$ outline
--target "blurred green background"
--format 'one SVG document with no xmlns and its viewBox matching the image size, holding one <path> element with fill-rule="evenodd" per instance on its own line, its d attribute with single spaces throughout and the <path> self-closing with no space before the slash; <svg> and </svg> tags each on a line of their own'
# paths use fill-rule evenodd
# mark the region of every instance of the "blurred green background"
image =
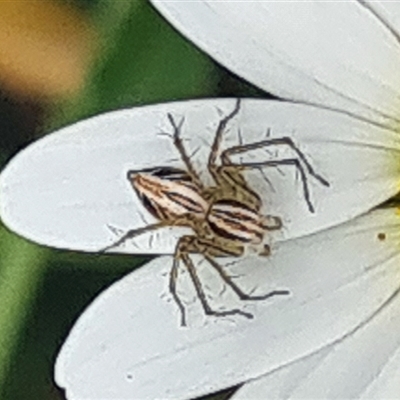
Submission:
<svg viewBox="0 0 400 400">
<path fill-rule="evenodd" d="M 34 1 L 24 2 L 0 1 L 0 161 L 3 168 L 11 157 L 31 142 L 64 125 L 106 111 L 145 104 L 201 97 L 268 97 L 268 95 L 243 82 L 215 63 L 178 34 L 145 0 L 79 0 L 72 1 L 50 0 Z M 18 237 L 0 225 L 0 400 L 60 400 L 65 398 L 63 392 L 53 384 L 53 365 L 59 349 L 76 319 L 93 298 L 113 282 L 148 260 L 144 257 L 93 255 L 43 248 Z M 219 399 L 228 398 L 232 390 L 208 398 Z"/>
</svg>

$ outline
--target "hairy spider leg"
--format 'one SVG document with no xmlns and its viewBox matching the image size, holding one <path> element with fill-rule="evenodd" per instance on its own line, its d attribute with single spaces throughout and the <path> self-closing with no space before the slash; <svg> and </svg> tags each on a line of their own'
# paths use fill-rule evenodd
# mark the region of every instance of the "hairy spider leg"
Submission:
<svg viewBox="0 0 400 400">
<path fill-rule="evenodd" d="M 213 258 L 206 253 L 203 254 L 205 258 L 209 263 L 219 274 L 226 284 L 230 286 L 231 288 L 237 295 L 241 300 L 245 300 L 256 301 L 265 300 L 271 297 L 278 295 L 288 295 L 291 293 L 287 290 L 274 290 L 267 293 L 263 295 L 251 295 L 246 293 L 242 291 L 242 289 L 237 286 L 232 279 L 226 272 L 221 265 L 216 262 Z"/>
<path fill-rule="evenodd" d="M 240 107 L 240 99 L 237 99 L 235 106 L 232 112 L 230 113 L 222 119 L 220 121 L 217 128 L 213 144 L 212 144 L 210 153 L 208 161 L 208 169 L 210 173 L 214 179 L 217 184 L 218 182 L 218 174 L 216 162 L 222 139 L 222 136 L 227 125 L 230 120 L 234 118 L 235 115 L 239 113 Z"/>
<path fill-rule="evenodd" d="M 181 216 L 183 217 L 178 217 L 173 220 L 167 221 L 169 220 L 158 222 L 144 227 L 128 230 L 123 236 L 113 243 L 100 250 L 99 249 L 99 253 L 103 253 L 107 251 L 117 247 L 123 244 L 128 240 L 132 239 L 137 236 L 160 228 L 172 226 L 188 226 L 187 221 L 188 221 L 187 216 Z"/>
<path fill-rule="evenodd" d="M 117 247 L 123 244 L 128 240 L 147 232 L 161 228 L 167 226 L 167 224 L 162 222 L 159 222 L 154 224 L 139 228 L 130 230 L 126 232 L 123 236 L 113 243 L 100 250 L 99 249 L 99 253 L 104 253 L 107 251 Z"/>
<path fill-rule="evenodd" d="M 170 276 L 170 289 L 175 301 L 176 301 L 181 312 L 181 325 L 186 326 L 185 309 L 176 291 L 176 287 L 175 283 L 177 278 L 177 266 L 180 260 L 181 260 L 188 271 L 201 304 L 205 314 L 220 317 L 232 315 L 241 315 L 247 318 L 253 318 L 253 315 L 239 309 L 235 309 L 223 311 L 217 311 L 212 309 L 207 300 L 201 281 L 198 276 L 194 265 L 189 255 L 191 253 L 198 253 L 202 254 L 197 245 L 198 240 L 197 237 L 187 235 L 181 237 L 177 244 L 174 259 L 174 264 Z"/>
<path fill-rule="evenodd" d="M 222 170 L 226 165 L 231 167 L 236 166 L 240 171 L 240 166 L 253 167 L 253 168 L 272 167 L 287 165 L 295 166 L 300 173 L 300 176 L 302 181 L 304 196 L 310 212 L 315 212 L 310 197 L 306 174 L 304 170 L 303 163 L 306 168 L 307 172 L 316 179 L 323 185 L 328 187 L 330 186 L 329 182 L 316 172 L 305 156 L 289 137 L 283 137 L 281 138 L 269 139 L 247 145 L 235 146 L 223 151 L 221 155 L 221 161 L 223 165 Z M 235 154 L 238 154 L 252 150 L 270 146 L 276 146 L 278 145 L 285 145 L 290 147 L 298 155 L 299 159 L 291 158 L 280 160 L 276 160 L 257 163 L 243 163 L 239 164 L 232 162 L 230 157 Z"/>
<path fill-rule="evenodd" d="M 201 190 L 204 186 L 186 151 L 181 136 L 181 130 L 184 120 L 183 116 L 181 120 L 178 125 L 173 118 L 172 114 L 168 113 L 167 115 L 170 122 L 172 126 L 174 131 L 173 136 L 173 142 L 175 146 L 180 154 L 181 158 L 185 165 L 191 177 L 194 182 Z"/>
<path fill-rule="evenodd" d="M 178 276 L 179 263 L 179 259 L 175 257 L 174 256 L 174 260 L 173 265 L 170 272 L 169 289 L 175 301 L 179 308 L 181 315 L 181 326 L 186 326 L 186 321 L 185 310 L 184 306 L 177 293 L 176 285 Z"/>
<path fill-rule="evenodd" d="M 240 111 L 241 100 L 237 99 L 234 109 L 219 122 L 211 149 L 207 166 L 209 171 L 215 182 L 220 189 L 213 192 L 213 198 L 215 199 L 219 197 L 219 195 L 228 196 L 241 197 L 244 201 L 249 203 L 257 210 L 261 209 L 262 202 L 258 194 L 251 189 L 244 178 L 238 170 L 232 173 L 224 173 L 221 169 L 220 165 L 215 164 L 219 153 L 224 132 L 229 121 L 235 117 Z M 239 129 L 239 142 L 242 143 L 242 137 Z"/>
<path fill-rule="evenodd" d="M 252 150 L 271 146 L 284 145 L 288 146 L 296 153 L 299 158 L 304 164 L 308 173 L 316 179 L 323 185 L 329 187 L 330 185 L 328 181 L 316 172 L 301 150 L 298 148 L 290 137 L 280 137 L 282 138 L 267 139 L 262 141 L 249 144 L 246 145 L 234 146 L 225 150 L 221 154 L 221 160 L 223 165 L 231 165 L 233 164 L 230 158 L 233 154 L 238 154 Z"/>
<path fill-rule="evenodd" d="M 181 259 L 189 273 L 199 299 L 206 315 L 220 316 L 241 315 L 247 318 L 253 318 L 252 314 L 239 309 L 235 309 L 222 311 L 216 311 L 211 308 L 208 302 L 201 282 L 197 274 L 196 269 L 190 257 L 190 254 L 201 254 L 218 273 L 226 284 L 228 285 L 241 300 L 256 301 L 265 300 L 273 296 L 290 294 L 289 290 L 274 290 L 263 295 L 252 295 L 244 292 L 232 279 L 225 271 L 222 266 L 215 261 L 212 253 L 216 252 L 220 255 L 240 255 L 242 249 L 237 246 L 230 252 L 225 248 L 218 247 L 214 242 L 202 240 L 194 236 L 183 236 L 179 241 L 177 245 L 174 257 L 174 263 L 170 275 L 170 291 L 180 310 L 181 314 L 181 325 L 186 326 L 185 310 L 183 304 L 176 291 L 176 284 L 178 273 L 178 264 Z"/>
<path fill-rule="evenodd" d="M 254 163 L 245 163 L 238 165 L 234 164 L 221 166 L 221 169 L 226 171 L 233 170 L 231 171 L 239 170 L 239 171 L 247 169 L 258 169 L 268 167 L 275 167 L 288 165 L 296 167 L 300 174 L 301 179 L 303 187 L 304 197 L 310 212 L 314 214 L 315 210 L 310 198 L 310 193 L 309 191 L 307 177 L 304 170 L 302 165 L 298 159 L 290 159 L 276 160 Z"/>
</svg>

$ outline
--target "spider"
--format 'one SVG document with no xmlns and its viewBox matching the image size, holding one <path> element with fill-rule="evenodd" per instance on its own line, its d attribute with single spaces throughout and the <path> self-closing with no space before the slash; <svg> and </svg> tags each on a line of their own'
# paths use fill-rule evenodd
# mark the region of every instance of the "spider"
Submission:
<svg viewBox="0 0 400 400">
<path fill-rule="evenodd" d="M 162 227 L 171 226 L 190 227 L 195 234 L 182 236 L 178 241 L 175 248 L 173 264 L 170 272 L 169 289 L 181 313 L 181 325 L 186 325 L 185 308 L 177 293 L 176 286 L 180 261 L 186 267 L 204 311 L 206 315 L 220 316 L 239 315 L 249 318 L 253 318 L 252 314 L 239 309 L 217 311 L 211 308 L 207 300 L 202 284 L 190 255 L 196 253 L 202 255 L 205 259 L 217 272 L 223 280 L 241 300 L 265 300 L 274 296 L 291 294 L 288 290 L 274 290 L 262 295 L 253 295 L 245 293 L 232 279 L 214 258 L 222 256 L 241 257 L 248 248 L 253 249 L 261 256 L 268 256 L 271 248 L 263 242 L 266 232 L 281 229 L 283 221 L 277 216 L 261 214 L 262 199 L 247 183 L 243 173 L 247 170 L 284 166 L 294 166 L 300 173 L 304 194 L 310 212 L 315 212 L 310 198 L 306 171 L 324 186 L 329 186 L 328 182 L 316 173 L 306 158 L 289 137 L 269 139 L 245 145 L 233 146 L 220 152 L 221 140 L 228 124 L 240 111 L 240 99 L 238 99 L 233 110 L 219 121 L 215 136 L 208 159 L 207 167 L 214 181 L 214 186 L 205 186 L 193 165 L 184 147 L 181 137 L 181 130 L 184 118 L 178 124 L 170 113 L 166 114 L 173 129 L 172 139 L 187 170 L 170 167 L 159 167 L 127 172 L 127 178 L 146 209 L 156 218 L 159 222 L 141 228 L 129 230 L 120 239 L 103 249 L 102 252 L 113 249 L 136 236 Z M 298 157 L 258 162 L 234 163 L 230 156 L 255 149 L 282 145 L 290 147 Z M 220 162 L 216 163 L 220 153 Z"/>
</svg>

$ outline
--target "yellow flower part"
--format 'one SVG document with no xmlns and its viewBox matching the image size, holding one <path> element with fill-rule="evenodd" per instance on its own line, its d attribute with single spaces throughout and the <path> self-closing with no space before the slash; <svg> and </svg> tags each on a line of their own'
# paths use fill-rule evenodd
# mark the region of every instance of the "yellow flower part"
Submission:
<svg viewBox="0 0 400 400">
<path fill-rule="evenodd" d="M 83 17 L 70 7 L 54 1 L 0 1 L 0 78 L 3 84 L 10 90 L 34 96 L 62 96 L 72 94 L 80 88 L 84 79 L 87 68 L 95 47 L 95 35 L 93 27 Z"/>
</svg>

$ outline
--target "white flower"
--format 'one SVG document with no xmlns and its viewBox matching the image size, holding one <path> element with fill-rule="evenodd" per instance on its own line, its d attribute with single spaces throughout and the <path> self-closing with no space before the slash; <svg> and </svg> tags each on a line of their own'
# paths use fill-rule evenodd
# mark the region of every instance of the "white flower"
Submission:
<svg viewBox="0 0 400 400">
<path fill-rule="evenodd" d="M 254 378 L 307 355 L 337 340 L 358 327 L 385 303 L 398 284 L 396 269 L 391 266 L 397 261 L 397 224 L 391 227 L 396 210 L 381 211 L 349 224 L 314 235 L 303 235 L 350 218 L 383 198 L 380 189 L 388 196 L 396 190 L 398 178 L 396 134 L 339 113 L 303 105 L 259 100 L 242 100 L 240 112 L 227 130 L 224 148 L 237 144 L 239 127 L 244 144 L 261 139 L 269 127 L 271 137 L 279 137 L 288 132 L 320 174 L 327 178 L 331 186 L 327 188 L 309 178 L 310 190 L 316 213 L 310 213 L 305 202 L 300 181 L 291 170 L 268 172 L 269 185 L 250 173 L 248 178 L 261 195 L 269 212 L 283 217 L 284 228 L 273 240 L 272 257 L 222 260 L 232 274 L 241 277 L 238 282 L 249 290 L 255 288 L 261 293 L 278 287 L 290 289 L 291 295 L 262 302 L 237 302 L 228 289 L 223 296 L 221 282 L 212 275 L 203 262 L 198 267 L 216 308 L 236 306 L 251 312 L 255 319 L 205 317 L 188 279 L 183 273 L 179 281 L 179 289 L 188 311 L 188 328 L 180 327 L 178 309 L 168 290 L 168 273 L 172 264 L 172 257 L 159 258 L 122 280 L 107 291 L 83 314 L 63 348 L 57 364 L 57 382 L 67 389 L 69 399 L 156 397 L 187 398 L 210 392 Z M 2 219 L 15 231 L 37 242 L 57 247 L 96 252 L 116 239 L 109 225 L 125 230 L 153 222 L 136 197 L 126 179 L 126 170 L 168 165 L 183 167 L 171 138 L 160 132 L 172 132 L 166 113 L 184 118 L 183 138 L 190 154 L 200 147 L 193 160 L 206 180 L 205 160 L 219 120 L 234 108 L 235 100 L 202 100 L 144 107 L 101 115 L 66 128 L 35 143 L 14 158 L 0 176 Z M 176 238 L 183 232 L 174 227 L 128 243 L 117 250 L 135 253 L 173 254 Z"/>
<path fill-rule="evenodd" d="M 398 72 L 400 64 L 400 3 L 396 2 L 354 0 L 345 2 L 313 1 L 288 2 L 282 1 L 262 1 L 227 2 L 219 1 L 174 2 L 153 0 L 158 9 L 183 33 L 218 61 L 256 85 L 281 97 L 340 110 L 356 118 L 368 120 L 398 133 L 400 114 L 399 100 L 400 78 Z M 399 326 L 398 304 L 394 303 L 361 330 L 338 343 L 329 350 L 281 370 L 242 388 L 234 398 L 395 398 L 399 395 L 400 370 L 399 349 L 396 339 Z M 355 253 L 363 251 L 356 247 Z M 368 293 L 360 293 L 363 298 Z"/>
<path fill-rule="evenodd" d="M 396 208 L 378 211 L 322 232 L 314 233 L 352 218 L 397 193 L 399 186 L 399 140 L 396 114 L 398 101 L 395 68 L 400 62 L 393 34 L 363 2 L 332 3 L 324 2 L 283 3 L 157 2 L 157 6 L 188 34 L 217 59 L 260 86 L 290 99 L 320 104 L 326 107 L 258 100 L 244 100 L 239 115 L 231 124 L 224 146 L 237 145 L 239 128 L 245 144 L 257 141 L 270 129 L 272 137 L 290 136 L 331 185 L 328 189 L 310 180 L 311 194 L 317 213 L 310 214 L 302 197 L 301 186 L 292 171 L 270 171 L 271 187 L 261 182 L 258 174 L 247 177 L 261 195 L 270 214 L 282 216 L 285 228 L 273 239 L 273 251 L 269 258 L 221 260 L 232 274 L 236 274 L 245 288 L 263 291 L 278 287 L 290 289 L 291 295 L 260 302 L 236 302 L 197 258 L 199 272 L 210 286 L 211 301 L 222 306 L 236 304 L 254 314 L 254 319 L 205 317 L 184 273 L 179 287 L 188 309 L 188 328 L 179 327 L 179 312 L 168 291 L 168 274 L 173 258 L 169 256 L 159 258 L 113 285 L 92 304 L 76 324 L 57 361 L 56 380 L 71 399 L 190 398 L 254 379 L 274 370 L 278 371 L 242 388 L 242 397 L 255 396 L 268 390 L 278 398 L 316 393 L 317 398 L 325 390 L 343 389 L 344 396 L 373 395 L 390 379 L 399 339 L 396 326 L 387 331 L 381 327 L 396 325 L 399 281 L 399 217 Z M 2 173 L 0 183 L 2 219 L 11 229 L 39 243 L 64 248 L 96 252 L 116 239 L 108 225 L 124 230 L 153 222 L 126 183 L 126 170 L 163 165 L 183 166 L 169 137 L 158 134 L 172 130 L 166 113 L 184 118 L 184 139 L 191 153 L 201 147 L 193 158 L 206 179 L 204 163 L 219 119 L 233 108 L 234 100 L 203 100 L 146 107 L 110 113 L 74 125 L 41 140 L 19 154 Z M 171 254 L 180 231 L 175 228 L 140 238 L 117 250 L 132 253 Z M 372 368 L 351 369 L 351 393 L 339 367 L 333 375 L 331 366 L 344 365 L 340 354 L 359 356 L 358 345 L 366 352 L 374 350 L 370 342 L 382 340 L 386 348 L 368 363 Z M 351 65 L 345 64 L 347 54 L 352 53 Z M 306 377 L 316 376 L 320 387 Z M 381 369 L 380 380 L 373 380 Z"/>
</svg>

